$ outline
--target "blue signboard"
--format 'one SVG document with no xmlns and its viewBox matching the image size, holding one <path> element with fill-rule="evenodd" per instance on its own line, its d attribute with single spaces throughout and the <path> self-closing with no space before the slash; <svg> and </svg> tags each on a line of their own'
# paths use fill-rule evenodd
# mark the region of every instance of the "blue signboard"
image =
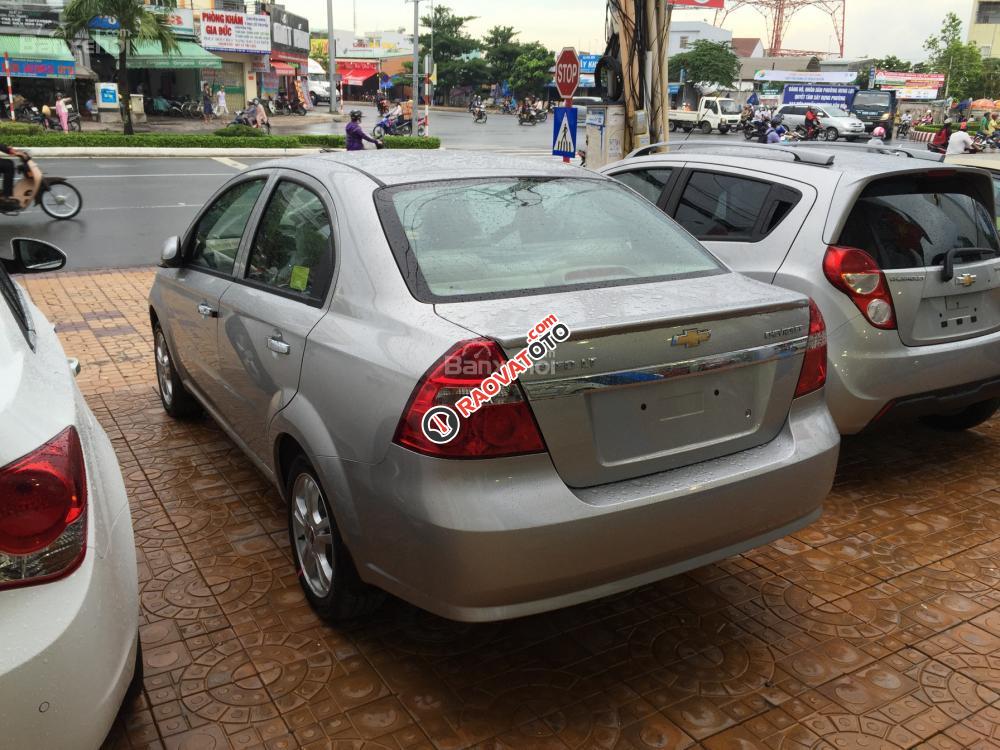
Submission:
<svg viewBox="0 0 1000 750">
<path fill-rule="evenodd" d="M 553 143 L 552 152 L 553 156 L 575 157 L 576 153 L 577 119 L 577 111 L 575 107 L 558 107 L 554 109 L 553 130 Z"/>
<path fill-rule="evenodd" d="M 116 17 L 110 16 L 94 16 L 87 25 L 92 29 L 109 30 L 118 30 L 120 26 Z"/>
<path fill-rule="evenodd" d="M 858 89 L 854 86 L 846 86 L 815 84 L 785 84 L 783 94 L 783 104 L 812 104 L 834 106 L 849 110 Z"/>
<path fill-rule="evenodd" d="M 27 59 L 10 58 L 9 63 L 10 76 L 20 78 L 64 78 L 71 79 L 75 77 L 75 62 L 63 60 Z M 0 70 L 2 70 L 2 61 L 0 61 Z"/>
<path fill-rule="evenodd" d="M 597 64 L 601 57 L 601 55 L 593 54 L 579 54 L 580 64 L 580 74 L 595 74 Z"/>
</svg>

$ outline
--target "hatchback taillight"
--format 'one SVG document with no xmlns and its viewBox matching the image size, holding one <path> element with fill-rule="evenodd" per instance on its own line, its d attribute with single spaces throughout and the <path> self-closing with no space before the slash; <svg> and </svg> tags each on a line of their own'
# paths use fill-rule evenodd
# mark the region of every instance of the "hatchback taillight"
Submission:
<svg viewBox="0 0 1000 750">
<path fill-rule="evenodd" d="M 86 552 L 87 496 L 86 472 L 82 449 L 76 429 L 71 425 L 39 448 L 0 469 L 0 589 L 44 582 L 67 575 L 77 568 Z"/>
<path fill-rule="evenodd" d="M 829 281 L 848 296 L 870 324 L 878 328 L 888 330 L 897 328 L 894 309 L 886 278 L 873 257 L 864 251 L 853 247 L 829 246 L 823 259 L 823 270 Z"/>
<path fill-rule="evenodd" d="M 401 418 L 394 437 L 395 443 L 424 454 L 444 458 L 493 458 L 546 451 L 543 439 L 519 384 L 512 382 L 469 417 L 461 420 L 457 436 L 448 443 L 438 444 L 428 439 L 421 428 L 422 417 L 430 408 L 440 405 L 454 407 L 459 398 L 466 396 L 505 361 L 506 357 L 496 343 L 487 339 L 476 339 L 458 343 L 440 358 L 428 371 L 417 385 Z"/>
<path fill-rule="evenodd" d="M 806 351 L 795 392 L 796 398 L 812 392 L 820 388 L 825 384 L 827 372 L 827 341 L 825 323 L 821 313 L 814 301 L 810 300 L 809 307 L 809 328 Z"/>
</svg>

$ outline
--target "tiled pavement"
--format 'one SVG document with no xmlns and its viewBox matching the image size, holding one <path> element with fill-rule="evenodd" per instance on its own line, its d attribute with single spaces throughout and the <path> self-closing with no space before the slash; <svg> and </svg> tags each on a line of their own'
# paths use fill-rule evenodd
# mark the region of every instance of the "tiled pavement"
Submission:
<svg viewBox="0 0 1000 750">
<path fill-rule="evenodd" d="M 81 386 L 116 447 L 130 493 L 138 545 L 146 690 L 120 714 L 107 748 L 439 748 L 643 749 L 648 748 L 1000 748 L 1000 420 L 965 435 L 914 429 L 846 440 L 836 485 L 820 521 L 798 534 L 735 558 L 633 592 L 546 615 L 500 624 L 466 625 L 443 621 L 394 600 L 369 621 L 333 628 L 315 618 L 299 590 L 286 542 L 284 508 L 277 495 L 210 420 L 175 424 L 162 413 L 155 392 L 145 299 L 152 273 L 135 270 L 32 277 L 25 284 L 60 332 L 68 354 L 82 359 Z"/>
</svg>

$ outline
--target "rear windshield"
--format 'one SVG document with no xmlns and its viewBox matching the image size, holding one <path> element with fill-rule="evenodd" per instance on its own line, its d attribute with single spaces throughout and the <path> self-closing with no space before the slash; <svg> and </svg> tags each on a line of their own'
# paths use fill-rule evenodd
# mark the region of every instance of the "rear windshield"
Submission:
<svg viewBox="0 0 1000 750">
<path fill-rule="evenodd" d="M 414 296 L 426 302 L 514 296 L 580 288 L 630 284 L 727 272 L 701 245 L 658 209 L 611 180 L 586 179 L 494 178 L 486 179 L 419 183 L 383 189 L 377 193 L 376 203 L 396 260 Z"/>
<path fill-rule="evenodd" d="M 863 249 L 875 258 L 882 269 L 899 269 L 941 265 L 946 252 L 955 248 L 983 248 L 982 257 L 995 257 L 1000 251 L 1000 242 L 992 213 L 983 199 L 968 182 L 969 174 L 958 177 L 914 177 L 881 181 L 868 187 L 853 209 L 841 234 L 839 244 Z"/>
</svg>

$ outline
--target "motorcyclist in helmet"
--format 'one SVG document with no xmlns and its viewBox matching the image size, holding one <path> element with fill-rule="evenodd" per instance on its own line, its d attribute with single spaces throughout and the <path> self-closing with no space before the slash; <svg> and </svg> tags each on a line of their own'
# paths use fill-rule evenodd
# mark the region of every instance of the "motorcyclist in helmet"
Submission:
<svg viewBox="0 0 1000 750">
<path fill-rule="evenodd" d="M 806 112 L 804 125 L 806 132 L 806 138 L 811 139 L 817 136 L 821 126 L 818 116 L 815 110 L 812 106 L 808 106 Z"/>
<path fill-rule="evenodd" d="M 886 135 L 886 130 L 880 125 L 874 128 L 872 132 L 872 136 L 867 143 L 867 145 L 880 146 L 885 145 L 883 140 Z"/>
<path fill-rule="evenodd" d="M 0 175 L 2 175 L 2 198 L 7 199 L 12 196 L 15 167 L 14 161 L 4 158 L 0 158 Z M 11 156 L 26 158 L 25 154 L 6 145 L 0 144 L 0 153 Z"/>
<path fill-rule="evenodd" d="M 346 127 L 346 149 L 349 151 L 364 150 L 364 141 L 368 141 L 378 146 L 383 142 L 367 135 L 363 130 L 361 126 L 362 112 L 356 109 L 349 112 L 350 120 Z"/>
</svg>

